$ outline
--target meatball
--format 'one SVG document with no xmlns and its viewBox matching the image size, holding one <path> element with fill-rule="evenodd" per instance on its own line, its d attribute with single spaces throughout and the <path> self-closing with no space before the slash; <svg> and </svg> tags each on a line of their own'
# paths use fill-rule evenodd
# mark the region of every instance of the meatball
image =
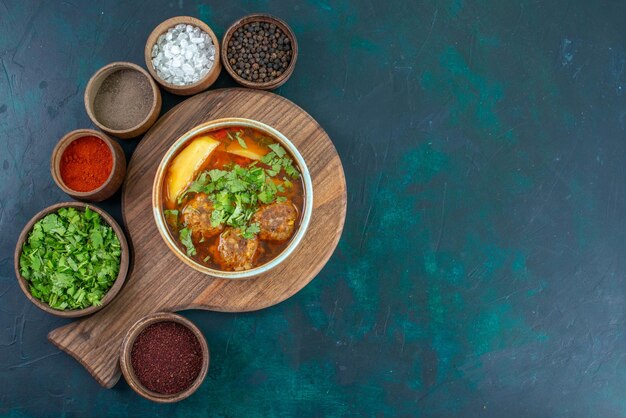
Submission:
<svg viewBox="0 0 626 418">
<path fill-rule="evenodd" d="M 217 255 L 216 260 L 221 267 L 228 270 L 233 270 L 237 271 L 251 269 L 258 253 L 259 245 L 259 241 L 257 237 L 247 239 L 242 236 L 240 230 L 229 227 L 220 235 L 217 250 Z"/>
<path fill-rule="evenodd" d="M 296 209 L 291 201 L 284 201 L 286 202 L 275 203 L 261 207 L 253 216 L 253 222 L 259 223 L 260 231 L 258 235 L 261 240 L 274 241 L 285 241 L 292 237 L 294 231 L 297 215 Z"/>
<path fill-rule="evenodd" d="M 215 227 L 211 226 L 211 217 L 214 207 L 212 202 L 206 194 L 198 193 L 185 206 L 182 211 L 182 222 L 191 229 L 195 238 L 209 238 L 218 234 L 225 228 L 222 224 Z"/>
</svg>

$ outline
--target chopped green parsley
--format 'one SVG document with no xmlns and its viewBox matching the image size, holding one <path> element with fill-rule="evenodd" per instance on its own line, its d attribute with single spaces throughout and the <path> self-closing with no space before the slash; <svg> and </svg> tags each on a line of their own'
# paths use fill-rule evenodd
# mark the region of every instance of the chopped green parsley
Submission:
<svg viewBox="0 0 626 418">
<path fill-rule="evenodd" d="M 120 267 L 121 248 L 119 240 L 113 229 L 104 222 L 99 214 L 86 207 L 84 212 L 73 208 L 61 208 L 55 213 L 48 214 L 34 225 L 23 247 L 20 257 L 20 274 L 28 281 L 30 293 L 36 298 L 58 310 L 83 309 L 93 305 L 100 305 L 103 297 L 116 280 Z"/>
</svg>

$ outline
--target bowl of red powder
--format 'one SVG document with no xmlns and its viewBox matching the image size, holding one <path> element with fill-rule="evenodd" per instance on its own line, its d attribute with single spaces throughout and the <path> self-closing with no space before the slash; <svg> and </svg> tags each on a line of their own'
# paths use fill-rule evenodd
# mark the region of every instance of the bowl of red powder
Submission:
<svg viewBox="0 0 626 418">
<path fill-rule="evenodd" d="M 207 343 L 201 331 L 189 320 L 179 315 L 171 313 L 154 313 L 139 319 L 128 331 L 121 346 L 120 359 L 120 368 L 130 387 L 144 398 L 161 403 L 171 403 L 185 399 L 195 392 L 202 383 L 207 374 L 209 363 L 209 352 Z"/>
<path fill-rule="evenodd" d="M 126 160 L 121 146 L 104 134 L 94 130 L 80 129 L 71 132 L 64 136 L 57 144 L 53 151 L 51 161 L 51 173 L 55 182 L 65 193 L 78 200 L 93 202 L 98 202 L 106 199 L 113 195 L 122 184 L 126 171 Z"/>
</svg>

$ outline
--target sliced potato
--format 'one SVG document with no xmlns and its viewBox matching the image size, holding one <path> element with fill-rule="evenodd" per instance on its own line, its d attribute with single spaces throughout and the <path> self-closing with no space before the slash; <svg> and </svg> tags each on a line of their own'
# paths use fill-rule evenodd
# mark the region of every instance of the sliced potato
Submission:
<svg viewBox="0 0 626 418">
<path fill-rule="evenodd" d="M 259 145 L 255 142 L 251 140 L 247 140 L 246 144 L 248 148 L 243 148 L 238 142 L 234 141 L 227 146 L 226 150 L 228 153 L 240 156 L 254 160 L 259 160 L 269 152 L 268 149 Z"/>
<path fill-rule="evenodd" d="M 169 167 L 166 180 L 167 182 L 167 200 L 170 204 L 174 204 L 177 198 L 195 178 L 204 162 L 209 158 L 211 154 L 221 143 L 208 135 L 204 135 L 193 140 L 174 158 Z"/>
</svg>

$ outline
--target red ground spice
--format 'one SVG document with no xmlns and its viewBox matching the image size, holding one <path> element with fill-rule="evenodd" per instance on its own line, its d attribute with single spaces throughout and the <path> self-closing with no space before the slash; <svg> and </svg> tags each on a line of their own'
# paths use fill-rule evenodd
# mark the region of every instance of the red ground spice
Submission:
<svg viewBox="0 0 626 418">
<path fill-rule="evenodd" d="M 200 343 L 192 331 L 184 325 L 170 321 L 156 323 L 148 326 L 137 336 L 131 351 L 131 364 L 135 374 L 141 383 L 150 390 L 162 394 L 174 394 L 179 393 L 191 386 L 201 371 L 203 359 L 203 355 Z"/>
<path fill-rule="evenodd" d="M 111 172 L 113 164 L 113 160 L 111 151 L 106 143 L 99 138 L 92 136 L 87 136 L 76 139 L 67 146 L 62 155 L 60 165 L 60 171 L 61 177 L 66 186 L 75 191 L 82 192 L 86 192 L 94 190 L 101 186 L 108 178 Z"/>
</svg>

